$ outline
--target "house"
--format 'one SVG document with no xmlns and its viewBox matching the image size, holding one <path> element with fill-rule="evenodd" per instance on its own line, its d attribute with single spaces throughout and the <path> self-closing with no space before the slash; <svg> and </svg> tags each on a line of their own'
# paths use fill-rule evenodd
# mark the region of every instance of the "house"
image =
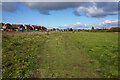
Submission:
<svg viewBox="0 0 120 80">
<path fill-rule="evenodd" d="M 24 26 L 22 25 L 21 24 L 20 29 L 21 31 L 25 31 L 26 30 Z"/>
<path fill-rule="evenodd" d="M 10 24 L 4 24 L 2 27 L 3 31 L 10 31 L 12 30 L 12 25 Z M 8 30 L 8 29 L 9 29 L 10 30 Z"/>
<path fill-rule="evenodd" d="M 23 28 L 23 25 L 21 24 L 16 24 L 17 29 L 20 30 L 20 28 Z"/>
<path fill-rule="evenodd" d="M 12 27 L 14 31 L 22 30 L 23 26 L 22 24 L 12 24 Z"/>
<path fill-rule="evenodd" d="M 20 31 L 18 29 L 14 29 L 13 31 Z"/>
<path fill-rule="evenodd" d="M 38 31 L 38 28 L 35 24 L 34 26 L 34 30 Z"/>
<path fill-rule="evenodd" d="M 25 30 L 29 29 L 28 28 L 28 26 L 26 25 L 24 25 Z"/>
<path fill-rule="evenodd" d="M 41 30 L 41 26 L 34 26 L 34 28 L 36 31 L 40 31 Z"/>
<path fill-rule="evenodd" d="M 36 31 L 38 31 L 38 28 L 35 28 Z"/>
<path fill-rule="evenodd" d="M 26 31 L 27 30 L 33 30 L 32 26 L 28 25 L 24 25 Z"/>
<path fill-rule="evenodd" d="M 34 29 L 35 31 L 35 26 L 34 25 L 31 26 L 33 31 Z"/>
<path fill-rule="evenodd" d="M 42 27 L 40 26 L 38 26 L 38 31 L 41 31 L 42 29 Z"/>
<path fill-rule="evenodd" d="M 2 27 L 1 29 L 0 27 L 0 31 L 3 31 Z"/>
<path fill-rule="evenodd" d="M 6 30 L 7 26 L 5 23 L 2 27 L 3 30 Z"/>
<path fill-rule="evenodd" d="M 31 25 L 33 26 L 28 25 L 24 25 L 24 26 L 21 24 L 11 24 L 13 25 L 9 24 L 0 23 L 0 25 L 2 25 L 0 28 L 0 30 L 7 31 L 19 31 L 19 30 L 23 31 L 28 30 L 33 30 L 42 31 L 46 31 L 47 29 L 47 28 L 43 26 L 39 26 Z"/>
<path fill-rule="evenodd" d="M 59 30 L 62 32 L 64 32 L 64 29 Z"/>
<path fill-rule="evenodd" d="M 7 29 L 7 31 L 12 31 L 12 29 Z"/>
<path fill-rule="evenodd" d="M 46 31 L 48 29 L 46 27 L 42 26 L 41 29 L 42 27 L 42 31 Z"/>
</svg>

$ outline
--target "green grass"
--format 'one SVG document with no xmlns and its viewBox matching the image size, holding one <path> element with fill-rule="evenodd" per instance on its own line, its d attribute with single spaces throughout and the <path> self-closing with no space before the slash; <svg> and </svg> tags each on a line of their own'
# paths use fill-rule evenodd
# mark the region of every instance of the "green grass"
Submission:
<svg viewBox="0 0 120 80">
<path fill-rule="evenodd" d="M 35 67 L 36 57 L 40 51 L 41 46 L 42 46 L 45 39 L 47 39 L 47 35 L 45 34 L 38 34 L 40 35 L 33 33 L 34 34 L 18 33 L 3 33 L 3 49 L 2 62 L 3 60 L 2 68 L 2 72 L 3 78 L 11 78 L 9 77 L 16 78 L 22 77 L 24 78 L 30 76 Z"/>
<path fill-rule="evenodd" d="M 3 78 L 54 78 L 103 78 L 113 78 L 118 76 L 118 33 L 103 33 L 81 32 L 75 33 L 69 32 L 55 33 L 51 33 L 31 32 L 17 32 L 15 33 L 9 32 L 5 33 L 3 33 L 2 46 L 3 50 L 2 59 L 2 72 Z"/>
<path fill-rule="evenodd" d="M 109 78 L 118 77 L 118 33 L 78 33 L 72 34 L 71 32 L 71 36 L 74 40 L 75 41 L 79 44 L 80 44 L 82 48 L 88 55 L 91 60 L 90 62 L 91 62 L 93 66 L 97 66 L 96 72 L 97 71 L 101 76 L 102 77 Z M 69 33 L 68 35 L 70 35 Z"/>
</svg>

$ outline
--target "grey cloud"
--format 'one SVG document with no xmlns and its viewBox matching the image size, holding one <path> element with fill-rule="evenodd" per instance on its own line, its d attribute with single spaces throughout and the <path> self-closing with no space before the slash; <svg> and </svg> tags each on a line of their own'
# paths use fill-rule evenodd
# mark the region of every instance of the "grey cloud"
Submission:
<svg viewBox="0 0 120 80">
<path fill-rule="evenodd" d="M 20 2 L 2 2 L 2 10 L 10 12 L 13 12 L 17 10 L 18 6 L 18 3 Z"/>
<path fill-rule="evenodd" d="M 98 18 L 105 17 L 109 15 L 114 15 L 118 14 L 118 2 L 22 2 L 22 4 L 30 8 L 30 9 L 34 9 L 38 10 L 41 14 L 50 15 L 50 13 L 49 12 L 53 10 L 55 11 L 57 10 L 61 10 L 69 8 L 73 8 L 77 9 L 72 13 L 75 14 L 77 16 L 81 16 L 83 15 L 89 17 L 93 17 Z M 2 9 L 6 11 L 13 12 L 17 10 L 19 2 L 3 2 L 2 7 Z"/>
<path fill-rule="evenodd" d="M 76 8 L 80 6 L 85 6 L 83 5 L 89 6 L 92 4 L 90 3 L 86 2 L 88 3 L 84 2 L 24 2 L 23 4 L 29 7 L 29 8 L 38 10 L 40 13 L 44 14 L 44 11 L 46 15 L 46 12 L 48 16 L 49 12 L 49 11 L 54 10 L 54 11 L 59 10 L 61 10 L 69 8 Z"/>
<path fill-rule="evenodd" d="M 80 14 L 76 11 L 74 11 L 73 14 L 75 14 L 77 16 L 81 16 L 81 14 Z"/>
<path fill-rule="evenodd" d="M 47 10 L 40 10 L 40 13 L 46 15 L 50 15 L 49 11 Z"/>
<path fill-rule="evenodd" d="M 83 5 L 89 6 L 93 3 L 89 2 L 91 3 L 87 2 L 22 2 L 22 4 L 30 8 L 30 9 L 34 9 L 39 11 L 41 14 L 50 15 L 49 11 L 50 12 L 52 10 L 56 11 L 57 10 L 61 10 L 69 8 L 76 8 L 80 6 L 85 6 Z M 12 12 L 16 11 L 17 7 L 18 9 L 19 2 L 3 2 L 3 6 L 2 6 L 4 11 Z"/>
<path fill-rule="evenodd" d="M 83 2 L 25 2 L 26 3 L 23 3 L 31 8 L 41 10 L 41 9 L 46 10 L 60 10 L 70 8 L 74 8 L 85 5 L 91 5 L 89 3 Z"/>
<path fill-rule="evenodd" d="M 96 5 L 98 8 L 102 8 L 103 10 L 107 12 L 108 10 L 108 12 L 113 11 L 117 11 L 118 9 L 118 2 L 98 2 L 100 3 L 96 3 Z"/>
</svg>

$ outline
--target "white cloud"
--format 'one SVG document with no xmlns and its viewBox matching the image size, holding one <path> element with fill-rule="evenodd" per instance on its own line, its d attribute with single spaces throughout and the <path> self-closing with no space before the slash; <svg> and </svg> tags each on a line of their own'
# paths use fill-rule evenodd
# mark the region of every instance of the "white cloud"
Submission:
<svg viewBox="0 0 120 80">
<path fill-rule="evenodd" d="M 72 27 L 69 25 L 64 24 L 64 25 L 59 26 L 56 28 L 64 29 Z"/>
<path fill-rule="evenodd" d="M 70 25 L 65 25 L 67 24 L 59 26 L 58 28 L 70 28 L 77 29 L 88 28 L 88 25 L 80 23 L 81 22 L 77 22 L 77 23 Z"/>
<path fill-rule="evenodd" d="M 92 25 L 97 28 L 101 28 L 106 27 L 107 28 L 114 27 L 118 27 L 118 23 L 120 20 L 115 19 L 113 20 L 105 20 L 99 23 L 98 23 Z"/>
<path fill-rule="evenodd" d="M 63 27 L 67 27 L 69 25 L 64 24 L 66 25 L 62 25 Z"/>
<path fill-rule="evenodd" d="M 98 23 L 89 25 L 83 24 L 79 22 L 76 23 L 71 25 L 65 25 L 67 24 L 59 26 L 58 28 L 67 28 L 80 29 L 91 29 L 93 25 L 95 28 L 103 28 L 104 27 L 105 28 L 118 27 L 118 21 L 120 21 L 120 20 L 115 19 L 113 20 L 105 20 Z"/>
<path fill-rule="evenodd" d="M 72 28 L 88 28 L 88 25 L 80 23 L 80 22 L 75 23 L 77 24 L 72 25 Z"/>
<path fill-rule="evenodd" d="M 118 14 L 118 7 L 117 3 L 93 3 L 93 5 L 88 7 L 82 6 L 81 6 L 74 12 L 79 16 L 84 15 L 88 17 L 104 17 L 108 15 L 114 15 Z M 106 6 L 105 7 L 105 5 L 106 5 Z"/>
<path fill-rule="evenodd" d="M 81 13 L 89 17 L 100 15 L 104 13 L 104 11 L 103 10 L 96 7 L 97 6 L 93 6 L 88 8 L 84 7 L 79 7 L 77 10 L 78 13 Z"/>
</svg>

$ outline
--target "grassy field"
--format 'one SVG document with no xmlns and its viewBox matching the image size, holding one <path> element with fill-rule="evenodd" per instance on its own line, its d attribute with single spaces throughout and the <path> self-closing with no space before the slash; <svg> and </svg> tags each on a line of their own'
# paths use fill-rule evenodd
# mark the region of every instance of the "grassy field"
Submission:
<svg viewBox="0 0 120 80">
<path fill-rule="evenodd" d="M 113 78 L 118 76 L 118 33 L 110 33 L 100 32 L 102 33 L 96 32 L 78 32 L 74 33 L 70 32 L 56 32 L 52 33 L 36 32 L 5 32 L 7 33 L 3 33 L 2 44 L 3 51 L 2 58 L 2 74 L 3 78 Z"/>
</svg>

